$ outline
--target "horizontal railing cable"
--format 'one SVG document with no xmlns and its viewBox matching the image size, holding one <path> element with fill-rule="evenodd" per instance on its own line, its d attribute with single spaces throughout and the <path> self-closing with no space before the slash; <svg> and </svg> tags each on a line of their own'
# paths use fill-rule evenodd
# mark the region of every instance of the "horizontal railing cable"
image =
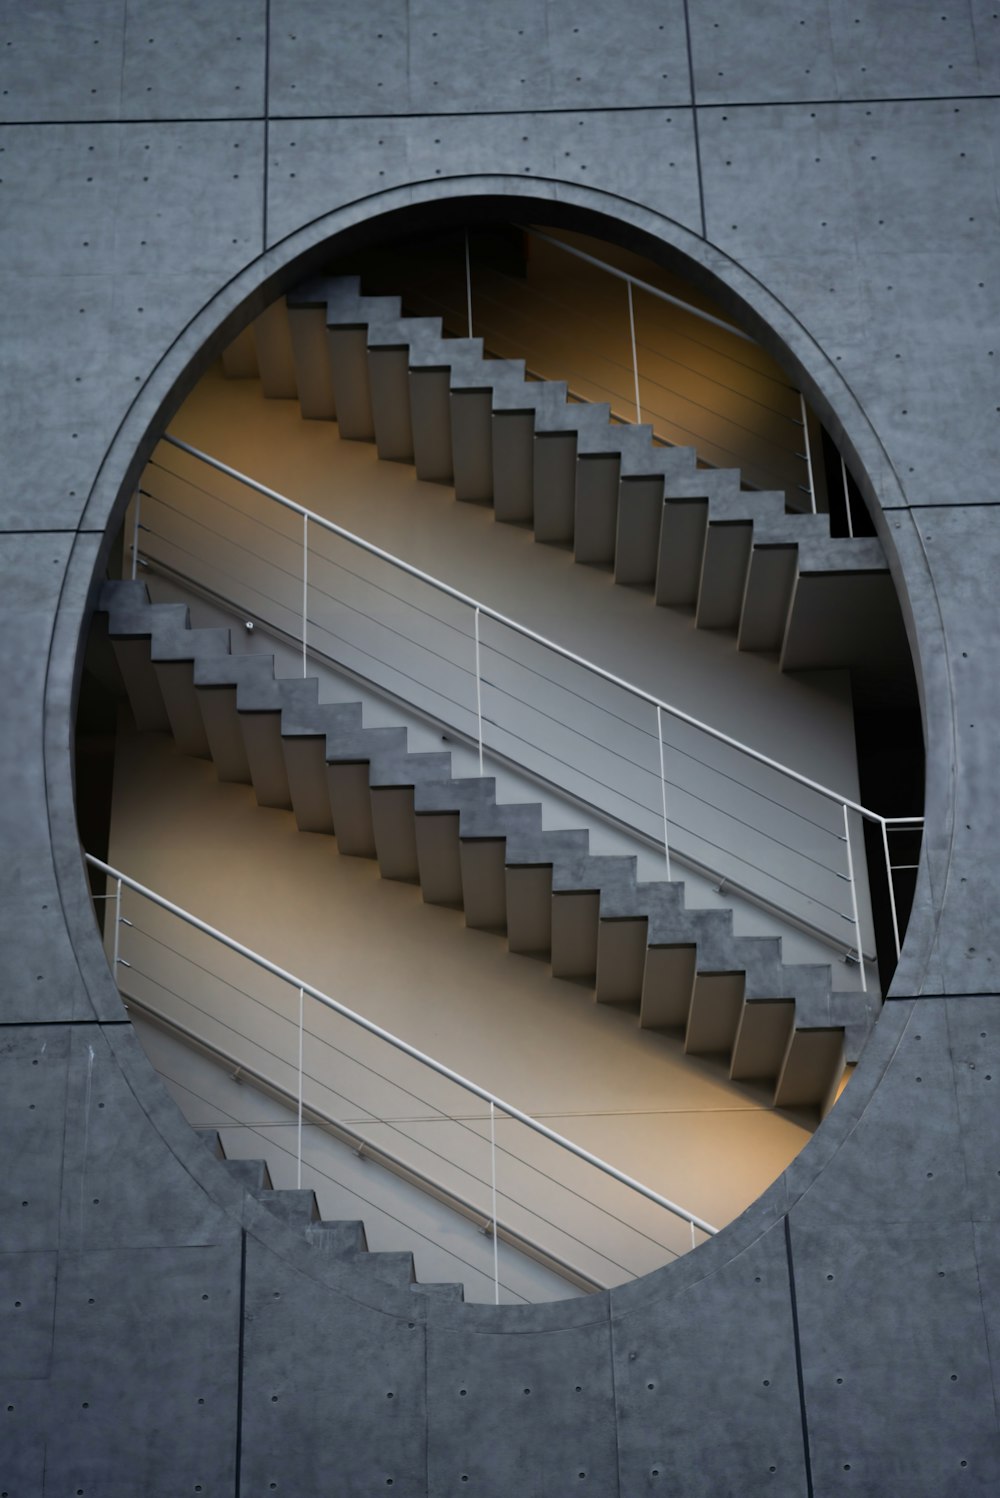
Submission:
<svg viewBox="0 0 1000 1498">
<path fill-rule="evenodd" d="M 336 1119 L 315 1105 L 306 1103 L 302 1108 L 309 1121 L 356 1147 L 362 1147 L 365 1155 L 399 1177 L 417 1186 L 485 1231 L 492 1229 L 492 1217 L 480 1206 L 423 1174 L 415 1167 L 354 1131 L 351 1126 Z M 205 1053 L 210 1058 L 224 1063 L 268 1096 L 288 1106 L 297 1107 L 297 1095 L 186 1026 L 130 994 L 122 994 L 126 1009 Z M 496 1228 L 499 1239 L 590 1293 L 608 1288 L 600 1281 L 515 1228 L 498 1221 Z M 436 1249 L 441 1247 L 427 1233 L 389 1211 L 384 1203 L 363 1197 L 354 1184 L 350 1193 L 410 1234 L 415 1234 Z M 459 1255 L 451 1245 L 446 1252 L 477 1274 L 489 1279 L 488 1271 Z M 313 1163 L 311 1170 L 336 1184 L 343 1184 Z M 233 1125 L 257 1132 L 253 1125 L 233 1119 Z M 197 1098 L 201 1096 L 176 1079 L 170 1079 Z M 675 1250 L 663 1249 L 674 1258 L 679 1257 Z M 508 1285 L 503 1285 L 511 1294 L 518 1294 Z M 267 1123 L 269 1132 L 276 1125 Z M 622 1271 L 635 1278 L 629 1269 Z M 267 1135 L 269 1146 L 275 1142 Z"/>
<path fill-rule="evenodd" d="M 316 1001 L 448 1080 L 495 1107 L 508 1116 L 661 1207 L 711 1236 L 718 1230 L 696 1214 L 690 1212 L 507 1102 L 304 980 L 112 866 L 90 854 L 84 854 L 86 863 L 120 883 L 285 983 L 304 992 Z"/>
<path fill-rule="evenodd" d="M 704 321 L 743 341 L 756 345 L 758 341 L 748 333 L 736 326 L 663 290 L 580 249 L 534 228 L 519 225 L 522 231 L 543 241 L 623 281 L 628 282 L 658 299 L 676 306 Z"/>
<path fill-rule="evenodd" d="M 381 1125 L 412 1143 L 417 1141 L 401 1127 L 406 1122 L 447 1122 L 460 1128 L 479 1144 L 484 1138 L 472 1125 L 473 1121 L 443 1110 L 394 1077 L 389 1076 L 315 1031 L 305 1028 L 307 1038 L 421 1104 L 430 1111 L 419 1118 L 403 1119 L 374 1114 L 355 1098 L 315 1073 L 304 1072 L 304 1077 L 360 1111 L 365 1117 L 353 1121 L 360 1125 Z M 567 1195 L 577 1198 L 600 1215 L 610 1217 L 618 1227 L 624 1227 L 657 1249 L 669 1253 L 673 1252 L 669 1246 L 633 1224 L 625 1224 L 620 1216 L 587 1197 L 509 1147 L 498 1143 L 495 1152 L 538 1176 Z M 132 932 L 177 957 L 216 983 L 220 983 L 262 1009 L 272 1018 L 278 1017 L 288 1024 L 294 1023 L 259 997 L 160 939 L 144 928 L 133 924 Z M 130 961 L 131 975 L 141 977 L 238 1038 L 258 1047 L 259 1043 L 172 987 L 161 978 Z M 632 1272 L 563 1225 L 554 1222 L 533 1206 L 531 1213 L 537 1220 L 588 1251 L 597 1253 L 625 1273 Z M 418 1146 L 424 1153 L 482 1184 L 486 1182 L 422 1140 Z M 346 1128 L 353 1126 L 350 1119 L 336 1119 L 337 1124 Z M 489 1115 L 481 1115 L 478 1121 L 486 1121 Z"/>
<path fill-rule="evenodd" d="M 670 704 L 447 583 L 425 572 L 355 533 L 260 483 L 245 474 L 168 433 L 161 440 L 297 514 L 308 518 L 310 523 L 339 536 L 399 570 L 562 657 L 680 721 L 705 733 L 717 742 L 727 745 L 829 800 L 879 825 L 885 820 L 879 813 L 789 767 L 677 707 Z"/>
<path fill-rule="evenodd" d="M 644 343 L 641 337 L 636 339 L 638 348 L 667 363 L 675 364 L 682 370 L 698 379 L 714 385 L 776 417 L 801 431 L 801 418 L 715 375 L 691 365 L 651 344 Z M 491 272 L 499 281 L 512 285 L 523 294 L 530 294 L 557 311 L 573 315 L 574 326 L 582 322 L 589 323 L 599 333 L 613 333 L 614 329 L 611 314 L 595 315 L 589 308 L 582 311 L 552 292 L 530 283 L 526 285 L 518 278 L 493 267 Z M 789 395 L 797 395 L 794 387 L 765 375 L 753 365 L 744 363 L 727 354 L 728 361 L 758 379 L 764 379 Z M 486 290 L 478 290 L 477 307 L 484 302 L 508 316 L 512 313 L 510 303 Z M 600 360 L 610 366 L 630 372 L 631 364 L 603 353 Z M 682 338 L 718 355 L 719 348 L 699 342 L 688 335 L 678 334 Z M 679 393 L 651 376 L 643 379 L 670 394 Z M 622 277 L 632 285 L 644 291 L 649 288 L 623 272 Z M 778 440 L 746 429 L 768 443 Z M 697 317 L 695 309 L 677 302 L 685 311 Z M 691 402 L 701 409 L 717 414 L 700 402 Z M 571 335 L 566 334 L 567 341 L 572 342 Z M 537 319 L 533 316 L 529 319 L 534 323 Z"/>
<path fill-rule="evenodd" d="M 535 766 L 504 752 L 498 743 L 491 743 L 488 751 L 490 758 L 549 793 L 553 793 L 592 814 L 596 811 L 602 820 L 657 850 L 662 851 L 662 838 L 646 830 L 637 822 L 627 821 L 609 809 L 584 800 L 562 777 L 557 783 Z M 679 861 L 708 880 L 713 881 L 808 934 L 841 949 L 843 943 L 826 928 L 768 898 L 762 891 L 742 881 L 728 867 L 724 872 L 698 858 L 690 849 L 681 848 L 675 851 Z M 245 605 L 245 600 L 226 595 L 160 557 L 140 556 L 142 565 L 176 581 L 216 606 L 227 609 L 238 608 L 245 614 L 252 615 L 277 639 L 293 646 L 300 645 L 300 631 L 286 629 Z M 331 663 L 336 670 L 369 691 L 439 728 L 442 721 L 439 716 L 402 695 L 383 682 L 377 682 L 315 645 L 315 628 L 308 647 L 309 655 L 321 664 Z M 643 811 L 652 814 L 652 807 L 587 771 L 579 769 L 546 749 L 545 758 L 562 769 L 571 769 L 582 778 Z M 474 710 L 434 688 L 429 688 L 413 676 L 390 664 L 393 675 L 436 696 L 443 702 L 472 717 Z M 324 635 L 380 666 L 386 663 L 324 625 L 316 625 Z M 475 748 L 476 736 L 472 729 L 463 729 L 458 723 L 449 722 L 448 731 L 457 740 Z M 515 741 L 535 748 L 529 740 L 487 718 L 490 724 Z M 845 920 L 844 913 L 810 896 L 805 898 Z M 770 878 L 801 896 L 803 891 L 766 871 Z M 734 856 L 731 849 L 714 844 L 717 849 L 730 857 Z M 283 602 L 279 607 L 290 613 L 296 612 Z M 743 866 L 756 868 L 740 857 Z M 655 776 L 656 771 L 646 770 L 647 774 Z M 866 960 L 875 960 L 866 952 Z M 684 824 L 679 830 L 690 831 Z M 919 826 L 922 819 L 912 819 Z M 259 591 L 249 586 L 250 593 Z"/>
</svg>

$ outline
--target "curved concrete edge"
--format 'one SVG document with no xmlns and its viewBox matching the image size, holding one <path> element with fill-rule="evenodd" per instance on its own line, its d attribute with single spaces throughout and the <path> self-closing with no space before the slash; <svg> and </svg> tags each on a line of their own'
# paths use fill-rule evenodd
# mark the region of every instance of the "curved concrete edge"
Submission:
<svg viewBox="0 0 1000 1498">
<path fill-rule="evenodd" d="M 585 215 L 627 239 L 700 268 L 714 294 L 798 370 L 813 401 L 895 506 L 902 502 L 900 489 L 865 414 L 809 334 L 757 280 L 690 232 L 635 203 L 564 183 L 533 180 L 530 196 L 519 179 L 493 176 L 435 180 L 356 201 L 316 220 L 261 256 L 211 298 L 180 335 L 143 386 L 104 458 L 73 548 L 58 611 L 46 696 L 45 753 L 58 884 L 80 970 L 95 1013 L 110 1020 L 121 1012 L 92 918 L 73 819 L 70 742 L 75 695 L 81 667 L 81 633 L 114 523 L 165 423 L 204 368 L 260 309 L 320 262 L 334 236 L 349 244 L 384 232 L 395 220 L 430 211 L 459 212 L 471 201 L 508 213 L 514 197 L 523 213 Z M 776 1225 L 790 1201 L 820 1176 L 880 1083 L 896 1033 L 886 1013 L 843 1100 L 787 1173 L 725 1232 L 690 1256 L 614 1293 L 616 1305 L 628 1306 L 686 1288 L 715 1273 Z M 901 573 L 921 675 L 930 742 L 939 742 L 941 725 L 952 722 L 947 678 L 926 666 L 940 655 L 940 629 L 925 563 L 901 525 L 887 535 L 887 551 Z M 603 1296 L 541 1307 L 458 1307 L 432 1303 L 419 1308 L 429 1317 L 459 1317 L 463 1326 L 555 1328 L 590 1323 L 608 1315 Z M 312 1277 L 320 1272 L 319 1257 L 280 1226 L 252 1212 L 252 1231 Z M 951 776 L 943 766 L 929 784 L 928 817 L 932 844 L 946 858 L 951 809 Z M 932 943 L 921 914 L 934 908 L 929 898 L 919 898 L 903 960 L 911 993 L 924 981 L 920 963 Z M 207 1157 L 196 1173 L 214 1199 L 230 1211 L 225 1174 Z M 163 1142 L 182 1157 L 200 1146 L 175 1111 Z M 157 1117 L 165 1095 L 150 1067 L 137 1084 L 136 1097 Z M 922 890 L 941 871 L 924 862 Z"/>
</svg>

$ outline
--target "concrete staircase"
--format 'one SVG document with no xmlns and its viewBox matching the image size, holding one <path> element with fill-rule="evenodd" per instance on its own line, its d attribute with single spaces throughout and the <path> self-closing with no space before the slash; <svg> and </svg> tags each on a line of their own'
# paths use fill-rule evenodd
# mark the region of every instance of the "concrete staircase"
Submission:
<svg viewBox="0 0 1000 1498">
<path fill-rule="evenodd" d="M 786 513 L 784 494 L 743 491 L 738 470 L 698 470 L 695 449 L 654 444 L 649 427 L 611 422 L 607 406 L 568 400 L 565 383 L 527 379 L 523 362 L 484 358 L 482 340 L 443 337 L 440 319 L 403 317 L 397 298 L 362 296 L 357 277 L 310 281 L 268 309 L 223 356 L 228 374 L 259 377 L 266 397 L 298 399 L 304 419 L 337 420 L 341 438 L 375 442 L 382 459 L 413 464 L 419 478 L 453 486 L 457 500 L 491 505 L 498 521 L 532 528 L 537 541 L 571 548 L 576 562 L 611 570 L 616 583 L 649 591 L 657 605 L 692 611 L 697 628 L 731 631 L 740 650 L 774 654 L 784 670 L 849 666 L 871 678 L 888 677 L 908 657 L 899 611 L 881 543 L 873 538 L 831 538 L 827 516 Z"/>
<path fill-rule="evenodd" d="M 335 835 L 339 853 L 377 859 L 382 877 L 419 883 L 425 902 L 464 909 L 466 925 L 505 936 L 511 950 L 548 961 L 554 976 L 577 981 L 591 990 L 596 1001 L 636 1015 L 642 1028 L 681 1031 L 688 1054 L 725 1056 L 733 1080 L 768 1080 L 777 1106 L 828 1106 L 847 1064 L 856 1060 L 874 1018 L 876 1002 L 862 993 L 833 991 L 828 966 L 783 964 L 780 937 L 735 937 L 731 910 L 688 910 L 681 882 L 639 882 L 633 857 L 592 857 L 587 831 L 544 831 L 538 804 L 497 805 L 491 777 L 453 779 L 449 753 L 408 753 L 404 728 L 364 728 L 360 703 L 320 704 L 316 679 L 276 680 L 273 656 L 232 654 L 229 629 L 191 629 L 184 605 L 152 605 L 143 583 L 106 583 L 99 603 L 138 728 L 171 732 L 182 752 L 214 760 L 219 779 L 252 784 L 260 805 L 291 808 L 301 829 Z"/>
<path fill-rule="evenodd" d="M 307 1189 L 273 1189 L 267 1162 L 261 1159 L 228 1159 L 218 1130 L 196 1129 L 206 1146 L 231 1176 L 276 1217 L 320 1250 L 341 1263 L 348 1264 L 383 1283 L 452 1301 L 464 1301 L 464 1287 L 459 1283 L 416 1283 L 413 1255 L 409 1252 L 389 1251 L 372 1252 L 368 1248 L 364 1225 L 362 1221 L 321 1220 L 314 1191 Z"/>
</svg>

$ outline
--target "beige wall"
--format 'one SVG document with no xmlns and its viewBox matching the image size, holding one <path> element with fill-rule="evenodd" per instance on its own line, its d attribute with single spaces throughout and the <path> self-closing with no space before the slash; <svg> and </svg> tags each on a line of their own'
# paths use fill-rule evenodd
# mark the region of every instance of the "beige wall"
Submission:
<svg viewBox="0 0 1000 1498">
<path fill-rule="evenodd" d="M 597 1006 L 588 990 L 550 977 L 542 962 L 509 954 L 501 938 L 465 929 L 460 913 L 422 904 L 418 888 L 381 880 L 374 862 L 338 857 L 334 839 L 298 832 L 291 813 L 257 807 L 250 787 L 220 784 L 210 763 L 183 758 L 163 735 L 136 735 L 123 720 L 117 757 L 110 862 L 387 1027 L 719 1226 L 740 1211 L 782 1170 L 810 1135 L 807 1124 L 772 1111 L 750 1087 L 732 1085 L 714 1063 L 682 1056 L 680 1040 L 639 1030 L 634 1016 Z M 273 1068 L 277 1080 L 294 1085 L 298 996 L 227 962 L 208 943 L 127 898 L 122 954 L 134 965 L 123 974 L 128 989 L 221 1047 Z M 363 1121 L 366 1111 L 396 1122 L 375 1125 L 375 1135 L 411 1149 L 421 1163 L 451 1169 L 486 1201 L 485 1124 L 481 1104 L 462 1104 L 473 1132 L 435 1119 L 432 1104 L 459 1109 L 446 1084 L 411 1075 L 411 1067 L 312 1007 L 308 1026 L 317 1037 L 307 1048 L 308 1095 Z M 561 1254 L 609 1283 L 646 1270 L 689 1245 L 689 1231 L 646 1203 L 629 1207 L 619 1187 L 609 1193 L 604 1214 L 591 1205 L 604 1191 L 586 1167 L 556 1162 L 543 1150 L 536 1171 L 516 1164 L 530 1152 L 519 1125 L 499 1124 L 516 1158 L 501 1157 L 501 1180 L 528 1208 L 506 1208 L 539 1238 L 546 1235 Z M 230 1108 L 225 1095 L 185 1093 L 181 1076 L 176 1096 L 197 1123 L 218 1122 Z M 373 1247 L 412 1247 L 383 1202 L 371 1234 Z M 328 1215 L 360 1215 L 349 1203 L 338 1207 L 337 1188 L 326 1182 L 320 1200 Z M 556 1235 L 544 1223 L 563 1190 L 564 1228 Z M 342 1168 L 324 1156 L 317 1169 L 333 1178 Z M 243 1135 L 235 1153 L 262 1153 Z M 617 1220 L 628 1209 L 638 1230 L 628 1231 Z M 421 1103 L 405 1099 L 396 1084 L 417 1090 Z M 540 1294 L 530 1275 L 517 1293 Z M 288 1184 L 287 1148 L 276 1170 Z M 373 1066 L 377 1076 L 359 1070 L 356 1057 Z M 469 1293 L 486 1293 L 472 1274 Z"/>
</svg>

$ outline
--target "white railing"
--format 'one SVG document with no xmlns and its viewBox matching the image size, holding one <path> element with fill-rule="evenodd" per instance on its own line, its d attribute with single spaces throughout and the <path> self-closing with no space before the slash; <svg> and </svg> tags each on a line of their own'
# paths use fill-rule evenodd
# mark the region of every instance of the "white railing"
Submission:
<svg viewBox="0 0 1000 1498">
<path fill-rule="evenodd" d="M 613 419 L 649 423 L 659 442 L 695 447 L 705 466 L 738 468 L 749 487 L 784 491 L 789 509 L 816 511 L 827 507 L 820 466 L 812 461 L 810 430 L 819 431 L 799 391 L 750 334 L 693 301 L 616 265 L 575 240 L 526 225 L 511 225 L 524 239 L 527 251 L 520 274 L 480 248 L 466 230 L 453 254 L 443 253 L 430 268 L 423 258 L 400 254 L 386 279 L 412 312 L 442 316 L 451 332 L 481 337 L 492 355 L 524 359 L 532 375 L 566 381 L 574 398 L 609 403 Z"/>
<path fill-rule="evenodd" d="M 635 685 L 173 436 L 164 443 L 239 486 L 236 503 L 154 460 L 137 495 L 132 563 L 153 561 L 262 619 L 298 643 L 304 676 L 313 651 L 427 713 L 476 745 L 481 772 L 486 754 L 516 764 L 660 845 L 668 879 L 674 857 L 836 945 L 858 965 L 863 988 L 873 945 L 862 822 L 875 827 L 881 850 L 895 958 L 899 956 L 900 932 L 889 840 L 895 831 L 921 827 L 921 818 L 885 817 Z M 267 500 L 263 519 L 246 510 L 247 494 Z M 346 543 L 336 555 L 318 545 L 322 536 Z M 293 530 L 274 526 L 278 514 L 293 519 Z M 363 575 L 360 558 L 377 561 L 378 569 Z M 407 595 L 392 578 L 417 585 Z"/>
<path fill-rule="evenodd" d="M 105 943 L 113 973 L 128 1002 L 194 1044 L 240 1070 L 294 1107 L 296 1119 L 296 1180 L 302 1186 L 304 1120 L 323 1123 L 447 1203 L 482 1221 L 492 1237 L 494 1294 L 499 1299 L 499 1245 L 502 1240 L 527 1252 L 583 1286 L 637 1276 L 718 1231 L 704 1220 L 353 1009 L 102 860 L 85 853 L 86 863 L 112 883 L 106 901 Z M 658 1227 L 661 1210 L 683 1224 L 688 1242 L 669 1244 Z M 323 1011 L 324 1020 L 306 1024 L 306 998 Z M 562 1247 L 568 1243 L 589 1266 L 569 1263 Z M 469 1097 L 486 1104 L 487 1113 L 469 1113 Z M 176 922 L 195 937 L 184 945 L 176 934 Z M 439 1125 L 433 1145 L 427 1143 L 428 1123 Z M 503 1201 L 508 1221 L 498 1221 L 498 1199 Z M 265 975 L 263 986 L 248 979 L 247 972 Z M 256 1059 L 263 1056 L 271 1063 L 266 1075 Z M 397 1142 L 392 1150 L 385 1145 L 387 1130 Z M 657 1211 L 636 1208 L 636 1197 Z"/>
</svg>

